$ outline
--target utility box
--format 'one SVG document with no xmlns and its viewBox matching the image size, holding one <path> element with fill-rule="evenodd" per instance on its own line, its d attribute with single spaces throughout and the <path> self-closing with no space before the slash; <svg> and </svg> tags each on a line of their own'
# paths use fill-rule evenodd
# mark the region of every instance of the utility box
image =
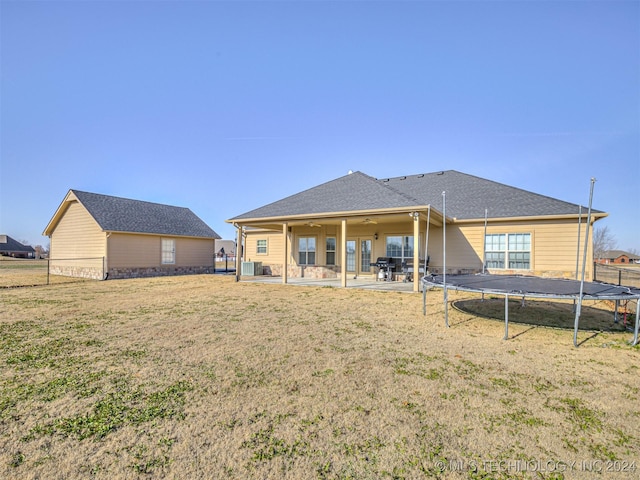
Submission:
<svg viewBox="0 0 640 480">
<path fill-rule="evenodd" d="M 252 276 L 263 275 L 263 271 L 262 262 L 242 262 L 241 267 L 241 275 L 246 276 Z"/>
</svg>

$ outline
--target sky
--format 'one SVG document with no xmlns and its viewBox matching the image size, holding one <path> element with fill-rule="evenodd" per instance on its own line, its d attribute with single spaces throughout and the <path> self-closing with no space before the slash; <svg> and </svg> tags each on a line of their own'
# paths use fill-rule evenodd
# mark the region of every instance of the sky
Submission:
<svg viewBox="0 0 640 480">
<path fill-rule="evenodd" d="M 595 180 L 592 207 L 610 214 L 595 225 L 608 228 L 620 249 L 640 251 L 640 1 L 152 1 L 24 1 L 0 0 L 0 233 L 47 246 L 43 231 L 70 188 L 190 208 L 224 239 L 234 239 L 236 230 L 225 220 L 357 170 L 381 179 L 453 169 L 577 204 L 588 205 L 592 176 Z"/>
</svg>

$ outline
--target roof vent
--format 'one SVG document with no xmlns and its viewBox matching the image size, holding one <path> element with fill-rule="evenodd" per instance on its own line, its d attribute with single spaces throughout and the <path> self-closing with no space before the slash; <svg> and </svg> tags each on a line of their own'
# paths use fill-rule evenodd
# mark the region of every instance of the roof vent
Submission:
<svg viewBox="0 0 640 480">
<path fill-rule="evenodd" d="M 439 171 L 437 175 L 444 175 L 445 172 L 443 171 Z"/>
<path fill-rule="evenodd" d="M 348 171 L 348 175 L 350 175 L 354 172 L 351 170 L 350 170 Z"/>
<path fill-rule="evenodd" d="M 423 178 L 424 176 L 424 174 L 420 174 L 416 176 L 419 178 Z"/>
<path fill-rule="evenodd" d="M 402 176 L 404 177 L 400 177 L 400 180 L 405 180 L 406 178 L 406 176 Z"/>
<path fill-rule="evenodd" d="M 381 180 L 384 182 L 389 182 L 389 178 L 387 178 L 385 179 Z"/>
</svg>

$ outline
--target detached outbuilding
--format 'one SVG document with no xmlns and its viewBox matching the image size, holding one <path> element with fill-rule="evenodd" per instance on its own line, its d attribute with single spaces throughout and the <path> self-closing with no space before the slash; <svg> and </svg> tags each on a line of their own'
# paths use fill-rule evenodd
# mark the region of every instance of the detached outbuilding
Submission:
<svg viewBox="0 0 640 480">
<path fill-rule="evenodd" d="M 50 273 L 54 274 L 98 279 L 144 277 L 169 275 L 214 273 L 215 240 L 222 238 L 188 208 L 172 206 L 74 190 L 70 190 L 56 211 L 43 233 L 50 238 Z"/>
</svg>

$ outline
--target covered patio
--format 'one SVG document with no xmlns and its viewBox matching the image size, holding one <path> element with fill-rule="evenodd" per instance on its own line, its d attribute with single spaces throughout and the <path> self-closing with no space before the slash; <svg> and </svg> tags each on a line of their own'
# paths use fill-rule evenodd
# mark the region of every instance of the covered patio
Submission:
<svg viewBox="0 0 640 480">
<path fill-rule="evenodd" d="M 414 292 L 413 282 L 393 281 L 377 281 L 373 278 L 365 277 L 363 278 L 350 279 L 346 287 L 347 288 L 372 290 L 383 291 L 390 291 L 411 293 Z M 338 288 L 343 288 L 340 278 L 318 279 L 304 278 L 288 278 L 287 284 L 297 286 L 333 287 Z M 241 276 L 239 282 L 250 283 L 259 283 L 282 284 L 282 278 L 275 276 Z"/>
</svg>

